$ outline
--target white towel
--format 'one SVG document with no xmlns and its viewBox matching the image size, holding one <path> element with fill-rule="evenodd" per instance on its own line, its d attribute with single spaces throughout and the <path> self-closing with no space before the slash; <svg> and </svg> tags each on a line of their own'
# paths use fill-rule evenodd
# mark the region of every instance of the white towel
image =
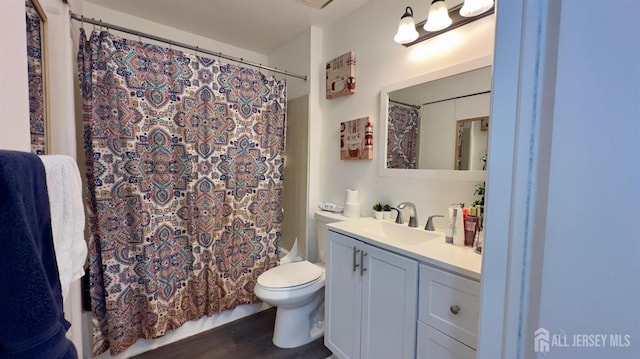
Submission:
<svg viewBox="0 0 640 359">
<path fill-rule="evenodd" d="M 84 275 L 84 265 L 87 255 L 87 247 L 84 236 L 85 220 L 82 197 L 82 184 L 77 164 L 71 157 L 60 155 L 46 155 L 40 157 L 45 167 L 46 177 L 51 213 L 51 221 L 54 245 L 62 292 L 63 300 L 67 297 L 71 282 L 80 278 Z"/>
</svg>

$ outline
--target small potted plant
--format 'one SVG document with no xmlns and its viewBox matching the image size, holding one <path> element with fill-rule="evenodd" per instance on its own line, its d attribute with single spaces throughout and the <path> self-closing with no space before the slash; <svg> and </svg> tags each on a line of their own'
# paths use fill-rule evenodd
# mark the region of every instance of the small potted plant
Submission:
<svg viewBox="0 0 640 359">
<path fill-rule="evenodd" d="M 480 198 L 475 200 L 472 205 L 479 208 L 479 215 L 483 216 L 484 210 L 484 202 L 485 198 L 486 182 L 483 182 L 476 184 L 474 194 L 480 196 Z M 487 160 L 487 153 L 480 159 L 483 163 L 482 170 L 486 170 Z"/>
<path fill-rule="evenodd" d="M 390 220 L 392 216 L 391 210 L 391 206 L 388 204 L 384 204 L 383 207 L 383 219 L 388 220 Z"/>
<path fill-rule="evenodd" d="M 384 206 L 381 202 L 377 202 L 379 203 L 374 204 L 372 208 L 374 210 L 374 214 L 376 219 L 383 219 L 383 210 Z"/>
</svg>

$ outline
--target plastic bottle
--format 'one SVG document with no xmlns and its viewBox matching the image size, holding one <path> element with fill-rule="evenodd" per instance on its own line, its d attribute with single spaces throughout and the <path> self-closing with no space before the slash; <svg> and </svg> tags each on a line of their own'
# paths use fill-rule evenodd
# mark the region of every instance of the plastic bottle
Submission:
<svg viewBox="0 0 640 359">
<path fill-rule="evenodd" d="M 464 228 L 463 217 L 463 212 L 462 207 L 459 203 L 454 209 L 454 217 L 453 238 L 453 245 L 464 246 L 465 242 Z"/>
<path fill-rule="evenodd" d="M 448 210 L 447 222 L 447 229 L 445 235 L 445 239 L 446 243 L 450 243 L 453 244 L 453 237 L 455 222 L 455 208 L 451 205 Z"/>
<path fill-rule="evenodd" d="M 448 225 L 445 237 L 446 242 L 462 246 L 464 245 L 464 238 L 463 215 L 462 204 L 452 204 L 449 208 Z"/>
<path fill-rule="evenodd" d="M 465 238 L 464 241 L 464 245 L 473 247 L 474 242 L 478 228 L 479 218 L 477 215 L 477 208 L 471 207 L 468 214 L 464 220 L 464 234 Z"/>
</svg>

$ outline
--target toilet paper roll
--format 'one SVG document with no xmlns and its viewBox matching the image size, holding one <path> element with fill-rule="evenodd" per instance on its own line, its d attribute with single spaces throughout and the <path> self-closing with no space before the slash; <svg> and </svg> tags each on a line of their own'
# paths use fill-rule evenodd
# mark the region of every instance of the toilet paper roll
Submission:
<svg viewBox="0 0 640 359">
<path fill-rule="evenodd" d="M 345 203 L 343 215 L 347 217 L 356 218 L 360 217 L 360 204 L 358 203 Z"/>
<path fill-rule="evenodd" d="M 346 191 L 346 196 L 345 203 L 355 203 L 353 204 L 359 203 L 359 194 L 358 190 L 354 190 L 348 189 Z"/>
</svg>

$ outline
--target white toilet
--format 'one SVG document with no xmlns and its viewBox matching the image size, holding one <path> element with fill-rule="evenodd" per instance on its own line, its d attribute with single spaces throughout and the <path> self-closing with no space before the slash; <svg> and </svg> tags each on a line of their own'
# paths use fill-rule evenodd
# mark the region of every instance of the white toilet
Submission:
<svg viewBox="0 0 640 359">
<path fill-rule="evenodd" d="M 309 343 L 323 335 L 325 270 L 325 262 L 326 240 L 328 232 L 327 224 L 349 219 L 340 214 L 318 211 L 315 214 L 319 262 L 315 264 L 305 260 L 301 261 L 282 264 L 265 272 L 258 277 L 254 292 L 258 298 L 267 303 L 277 307 L 276 318 L 273 339 L 275 345 L 282 348 L 293 348 Z"/>
</svg>

